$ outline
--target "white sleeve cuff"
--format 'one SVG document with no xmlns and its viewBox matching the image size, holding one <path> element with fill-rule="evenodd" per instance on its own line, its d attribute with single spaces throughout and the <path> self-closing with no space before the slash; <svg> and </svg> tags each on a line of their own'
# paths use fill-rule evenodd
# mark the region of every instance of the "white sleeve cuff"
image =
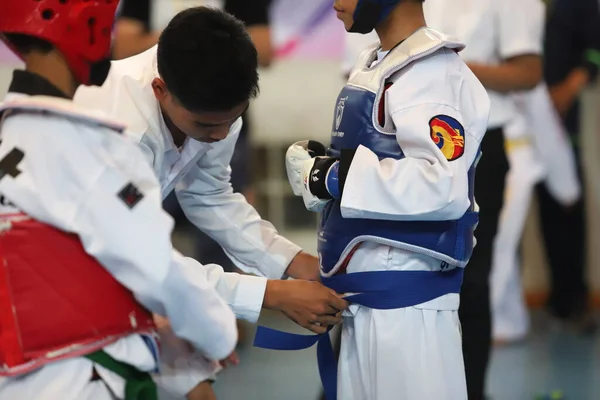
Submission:
<svg viewBox="0 0 600 400">
<path fill-rule="evenodd" d="M 262 308 L 267 282 L 267 278 L 245 275 L 240 275 L 237 287 L 231 306 L 237 318 L 245 320 L 253 323 L 257 322 Z"/>
<path fill-rule="evenodd" d="M 225 253 L 227 254 L 236 266 L 245 272 L 262 276 L 271 279 L 281 279 L 285 278 L 285 273 L 291 262 L 297 254 L 301 252 L 302 248 L 291 242 L 285 238 L 279 235 L 275 235 L 264 254 L 264 258 L 255 264 L 260 266 L 260 271 L 257 267 L 249 266 L 241 262 L 224 248 Z"/>
</svg>

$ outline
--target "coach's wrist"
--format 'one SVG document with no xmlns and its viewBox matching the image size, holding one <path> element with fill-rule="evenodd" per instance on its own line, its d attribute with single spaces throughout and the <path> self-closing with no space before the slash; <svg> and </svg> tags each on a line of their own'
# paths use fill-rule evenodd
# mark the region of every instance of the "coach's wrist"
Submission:
<svg viewBox="0 0 600 400">
<path fill-rule="evenodd" d="M 200 383 L 196 386 L 189 392 L 188 392 L 186 396 L 186 400 L 216 400 L 216 396 L 213 389 L 211 380 L 207 380 Z"/>
<path fill-rule="evenodd" d="M 292 278 L 313 281 L 320 281 L 320 271 L 319 262 L 317 257 L 303 251 L 300 251 L 292 260 L 286 270 L 286 275 Z"/>
<path fill-rule="evenodd" d="M 271 310 L 279 310 L 281 307 L 281 300 L 285 293 L 284 281 L 276 280 L 268 280 L 266 285 L 265 292 L 263 300 L 263 308 Z"/>
</svg>

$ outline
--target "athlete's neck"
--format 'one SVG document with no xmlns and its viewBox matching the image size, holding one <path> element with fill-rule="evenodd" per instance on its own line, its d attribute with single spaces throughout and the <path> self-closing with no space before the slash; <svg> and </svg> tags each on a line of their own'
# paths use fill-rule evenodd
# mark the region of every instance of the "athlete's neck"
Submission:
<svg viewBox="0 0 600 400">
<path fill-rule="evenodd" d="M 408 1 L 404 1 L 399 3 L 396 7 L 390 14 L 376 29 L 381 45 L 382 51 L 388 51 L 407 38 L 420 28 L 426 26 L 422 3 L 417 3 Z"/>
<path fill-rule="evenodd" d="M 26 66 L 26 70 L 36 74 L 46 79 L 71 99 L 73 98 L 77 89 L 78 85 L 63 56 L 57 51 L 53 51 L 48 54 L 33 52 L 23 56 Z"/>
</svg>

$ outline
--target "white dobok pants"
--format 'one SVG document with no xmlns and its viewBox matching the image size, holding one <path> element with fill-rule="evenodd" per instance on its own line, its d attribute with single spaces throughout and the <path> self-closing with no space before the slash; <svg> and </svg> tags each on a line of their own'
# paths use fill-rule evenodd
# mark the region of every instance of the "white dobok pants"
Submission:
<svg viewBox="0 0 600 400">
<path fill-rule="evenodd" d="M 416 306 L 392 310 L 376 310 L 353 304 L 344 316 L 338 374 L 338 400 L 467 400 L 466 385 L 458 314 L 459 294 L 450 294 Z M 381 270 L 441 270 L 441 262 L 429 257 L 373 243 L 363 243 L 353 256 L 348 265 L 347 273 Z"/>
</svg>

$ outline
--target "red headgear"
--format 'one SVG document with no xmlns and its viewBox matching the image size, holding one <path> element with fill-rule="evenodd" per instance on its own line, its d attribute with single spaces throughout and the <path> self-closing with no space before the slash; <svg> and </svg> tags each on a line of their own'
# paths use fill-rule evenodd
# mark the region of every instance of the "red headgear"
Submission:
<svg viewBox="0 0 600 400">
<path fill-rule="evenodd" d="M 92 71 L 95 64 L 106 63 L 109 58 L 112 38 L 112 29 L 119 0 L 0 0 L 0 33 L 22 34 L 32 36 L 49 42 L 64 55 L 76 79 L 83 84 L 98 84 L 100 79 L 93 77 Z M 109 69 L 105 68 L 105 75 Z"/>
</svg>

